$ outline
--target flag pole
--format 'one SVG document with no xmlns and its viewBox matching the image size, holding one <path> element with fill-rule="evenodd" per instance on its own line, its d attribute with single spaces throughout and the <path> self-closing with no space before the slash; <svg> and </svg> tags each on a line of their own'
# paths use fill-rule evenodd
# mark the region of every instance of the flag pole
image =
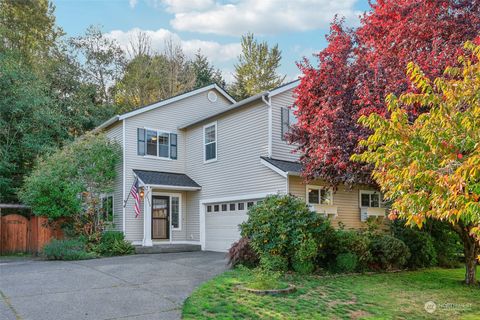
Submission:
<svg viewBox="0 0 480 320">
<path fill-rule="evenodd" d="M 130 196 L 130 191 L 127 196 L 126 200 L 124 200 L 123 207 L 124 208 L 125 208 Z M 131 190 L 133 185 L 137 182 L 138 178 L 136 177 L 130 189 Z"/>
</svg>

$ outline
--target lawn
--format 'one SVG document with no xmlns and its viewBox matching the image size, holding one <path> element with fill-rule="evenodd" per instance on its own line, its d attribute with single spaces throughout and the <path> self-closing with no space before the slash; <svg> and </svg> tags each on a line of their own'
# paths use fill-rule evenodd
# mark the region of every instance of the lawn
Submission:
<svg viewBox="0 0 480 320">
<path fill-rule="evenodd" d="M 297 292 L 286 296 L 260 296 L 234 289 L 237 285 L 251 278 L 251 272 L 237 269 L 228 271 L 205 283 L 196 290 L 186 301 L 183 308 L 183 319 L 480 319 L 480 287 L 468 287 L 461 284 L 464 274 L 464 269 L 430 269 L 426 270 L 383 274 L 329 277 L 311 276 L 287 275 L 285 280 L 298 286 Z M 426 312 L 424 306 L 427 301 L 436 302 L 436 310 L 431 314 Z"/>
</svg>

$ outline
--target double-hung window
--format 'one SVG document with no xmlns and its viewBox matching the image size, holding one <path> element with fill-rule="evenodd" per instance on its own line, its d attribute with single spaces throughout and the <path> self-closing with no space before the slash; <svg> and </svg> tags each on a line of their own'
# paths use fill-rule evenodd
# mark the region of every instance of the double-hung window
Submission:
<svg viewBox="0 0 480 320">
<path fill-rule="evenodd" d="M 298 122 L 297 118 L 294 113 L 297 109 L 294 105 L 293 107 L 282 107 L 281 110 L 281 139 L 286 141 L 285 136 L 290 130 L 290 128 Z"/>
<path fill-rule="evenodd" d="M 312 205 L 331 205 L 333 204 L 333 200 L 332 189 L 319 186 L 307 186 L 307 191 L 308 203 Z"/>
<path fill-rule="evenodd" d="M 142 156 L 146 156 L 157 157 L 163 159 L 177 159 L 178 152 L 177 143 L 177 134 L 153 129 L 137 128 L 137 154 Z"/>
<path fill-rule="evenodd" d="M 217 160 L 217 122 L 206 125 L 203 129 L 204 131 L 204 162 L 211 162 Z"/>
<path fill-rule="evenodd" d="M 379 192 L 373 191 L 369 191 L 361 190 L 360 193 L 360 205 L 361 207 L 380 208 L 381 206 L 381 195 Z"/>
</svg>

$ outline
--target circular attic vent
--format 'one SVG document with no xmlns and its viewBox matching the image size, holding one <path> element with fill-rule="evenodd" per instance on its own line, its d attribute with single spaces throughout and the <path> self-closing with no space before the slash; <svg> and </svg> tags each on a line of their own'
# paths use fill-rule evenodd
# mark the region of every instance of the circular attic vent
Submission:
<svg viewBox="0 0 480 320">
<path fill-rule="evenodd" d="M 216 102 L 217 100 L 217 94 L 213 91 L 209 91 L 207 96 L 209 101 L 212 102 Z"/>
</svg>

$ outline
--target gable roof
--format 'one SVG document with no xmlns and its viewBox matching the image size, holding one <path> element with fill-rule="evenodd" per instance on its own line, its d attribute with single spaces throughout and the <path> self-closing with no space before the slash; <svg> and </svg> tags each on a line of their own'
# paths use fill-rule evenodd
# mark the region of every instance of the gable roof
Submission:
<svg viewBox="0 0 480 320">
<path fill-rule="evenodd" d="M 93 130 L 97 131 L 103 129 L 113 124 L 118 121 L 123 120 L 148 111 L 155 109 L 192 96 L 209 90 L 214 89 L 220 93 L 228 100 L 233 104 L 237 102 L 222 88 L 215 83 L 200 88 L 185 92 L 169 98 L 141 107 L 126 113 L 120 115 L 116 115 L 106 121 Z"/>
<path fill-rule="evenodd" d="M 270 91 L 265 91 L 245 99 L 235 103 L 228 108 L 219 112 L 214 113 L 202 118 L 200 118 L 192 122 L 186 124 L 179 127 L 179 129 L 185 129 L 214 118 L 224 114 L 230 111 L 237 109 L 257 100 L 264 98 L 272 97 L 278 94 L 282 93 L 298 86 L 300 80 L 298 79 L 282 85 Z"/>
<path fill-rule="evenodd" d="M 268 95 L 268 92 L 264 92 L 260 93 L 240 101 L 219 112 L 214 113 L 202 118 L 197 119 L 192 122 L 185 124 L 179 127 L 179 129 L 184 129 L 188 128 L 197 124 L 211 119 L 231 111 L 237 109 L 262 98 Z"/>
<path fill-rule="evenodd" d="M 148 185 L 160 186 L 168 188 L 185 189 L 193 189 L 198 190 L 202 187 L 195 182 L 195 181 L 185 174 L 177 173 L 154 171 L 143 170 L 133 169 L 135 174 L 143 184 Z"/>
</svg>

